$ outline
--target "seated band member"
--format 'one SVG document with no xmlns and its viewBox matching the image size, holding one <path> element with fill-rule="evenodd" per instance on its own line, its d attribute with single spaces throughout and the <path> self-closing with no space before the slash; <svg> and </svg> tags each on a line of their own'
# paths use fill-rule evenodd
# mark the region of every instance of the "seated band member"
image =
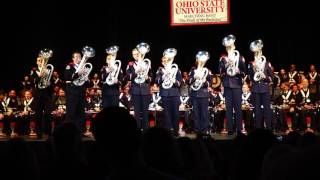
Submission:
<svg viewBox="0 0 320 180">
<path fill-rule="evenodd" d="M 300 105 L 301 109 L 300 114 L 300 118 L 299 118 L 302 122 L 301 121 L 302 127 L 302 129 L 306 131 L 313 132 L 316 127 L 316 122 L 315 97 L 313 96 L 311 96 L 309 88 L 308 89 L 309 84 L 308 79 L 304 79 L 301 84 L 302 86 L 300 90 L 301 98 Z"/>
<path fill-rule="evenodd" d="M 250 45 L 250 49 L 254 54 L 254 60 L 248 64 L 248 73 L 252 82 L 253 103 L 255 115 L 255 128 L 261 128 L 265 123 L 267 129 L 271 130 L 271 118 L 270 99 L 269 84 L 272 80 L 271 75 L 272 75 L 271 64 L 262 53 L 263 43 L 261 39 L 253 41 Z M 264 122 L 263 121 L 264 118 Z"/>
<path fill-rule="evenodd" d="M 99 89 L 101 89 L 101 81 L 99 77 L 99 74 L 98 73 L 94 73 L 94 74 L 91 80 L 90 81 L 90 88 Z"/>
<path fill-rule="evenodd" d="M 274 67 L 272 66 L 271 68 L 272 72 L 271 76 L 272 80 L 269 84 L 270 93 L 271 99 L 271 103 L 274 104 L 275 104 L 276 98 L 279 96 L 280 92 L 280 86 L 281 82 L 280 78 L 278 74 L 279 73 L 274 71 Z"/>
<path fill-rule="evenodd" d="M 31 91 L 28 90 L 24 92 L 24 97 L 22 103 L 22 104 L 19 109 L 18 129 L 18 134 L 21 135 L 25 135 L 29 134 L 31 136 L 35 136 L 37 135 L 35 131 L 35 119 L 34 121 L 35 116 L 35 112 L 36 106 L 37 106 Z"/>
<path fill-rule="evenodd" d="M 319 89 L 320 77 L 315 68 L 315 65 L 311 64 L 309 68 L 309 73 L 307 74 L 307 78 L 309 81 L 309 85 L 310 95 L 316 97 L 316 99 L 319 99 Z"/>
<path fill-rule="evenodd" d="M 208 111 L 209 101 L 209 96 L 208 87 L 210 86 L 211 80 L 211 74 L 210 70 L 205 67 L 204 66 L 207 61 L 210 57 L 208 52 L 206 51 L 199 51 L 196 55 L 196 63 L 197 67 L 193 67 L 190 72 L 189 74 L 190 94 L 192 107 L 192 111 L 194 119 L 195 130 L 197 133 L 201 133 L 208 134 L 209 132 L 209 115 Z"/>
<path fill-rule="evenodd" d="M 178 124 L 179 116 L 180 94 L 179 90 L 181 83 L 182 79 L 182 75 L 179 69 L 177 64 L 173 63 L 174 58 L 177 54 L 177 50 L 173 48 L 169 48 L 163 52 L 162 63 L 163 67 L 159 67 L 157 71 L 155 82 L 159 85 L 160 89 L 160 94 L 163 106 L 164 118 L 164 127 L 167 129 L 172 131 L 174 135 L 178 135 L 178 131 L 179 129 Z"/>
<path fill-rule="evenodd" d="M 290 126 L 287 132 L 288 132 L 299 129 L 300 124 L 298 124 L 299 114 L 299 109 L 298 111 L 299 103 L 300 101 L 301 103 L 301 93 L 300 93 L 298 85 L 294 84 L 292 87 L 291 99 L 289 103 L 290 104 L 290 108 L 288 113 L 291 121 L 291 129 Z"/>
<path fill-rule="evenodd" d="M 58 86 L 58 87 L 62 88 L 64 84 L 61 78 L 60 77 L 59 73 L 57 71 L 53 71 L 52 78 L 51 77 L 52 82 L 52 86 L 54 87 Z"/>
<path fill-rule="evenodd" d="M 290 87 L 294 84 L 298 84 L 299 82 L 299 75 L 296 69 L 296 65 L 295 64 L 291 64 L 290 67 L 288 74 L 289 81 L 290 85 Z"/>
<path fill-rule="evenodd" d="M 148 109 L 151 98 L 150 85 L 152 77 L 152 72 L 150 71 L 151 67 L 151 61 L 144 56 L 148 53 L 150 49 L 149 45 L 145 43 L 139 43 L 136 48 L 132 50 L 132 54 L 134 58 L 134 61 L 130 61 L 126 69 L 126 80 L 129 81 L 130 87 L 130 94 L 132 95 L 132 99 L 134 110 L 134 115 L 139 129 L 144 130 L 149 127 L 148 120 L 148 116 L 149 114 Z"/>
<path fill-rule="evenodd" d="M 102 100 L 102 104 L 103 108 L 106 108 L 112 106 L 119 106 L 119 94 L 120 96 L 119 88 L 120 88 L 123 77 L 123 73 L 121 69 L 121 62 L 120 60 L 116 60 L 117 53 L 120 47 L 116 46 L 112 46 L 106 49 L 106 53 L 108 54 L 106 60 L 107 65 L 102 68 L 101 71 L 102 83 L 103 81 L 102 95 L 103 99 Z"/>
<path fill-rule="evenodd" d="M 292 118 L 290 112 L 291 103 L 289 102 L 292 102 L 292 92 L 290 89 L 290 84 L 289 82 L 285 82 L 281 84 L 282 91 L 281 91 L 280 95 L 277 100 L 277 104 L 279 109 L 279 122 L 278 120 L 279 125 L 278 130 L 282 131 L 286 130 L 286 132 L 288 132 L 292 130 Z"/>
<path fill-rule="evenodd" d="M 214 132 L 223 133 L 221 134 L 227 133 L 227 129 L 225 119 L 225 103 L 224 90 L 223 86 L 220 85 L 220 88 L 218 87 L 214 90 L 210 92 L 210 101 L 213 107 L 214 117 L 214 123 L 213 128 L 212 126 Z"/>
<path fill-rule="evenodd" d="M 222 83 L 224 87 L 224 95 L 226 99 L 226 115 L 228 123 L 228 134 L 231 135 L 234 133 L 233 121 L 234 123 L 233 114 L 233 109 L 235 113 L 235 119 L 237 132 L 241 132 L 242 127 L 241 124 L 242 111 L 241 108 L 241 99 L 242 91 L 243 79 L 245 75 L 245 61 L 242 55 L 235 48 L 235 42 L 236 38 L 232 35 L 228 35 L 223 39 L 222 43 L 226 49 L 227 55 L 222 55 L 220 59 L 219 66 L 219 71 L 222 78 Z"/>
<path fill-rule="evenodd" d="M 247 132 L 252 130 L 253 128 L 254 123 L 253 120 L 253 98 L 250 89 L 249 85 L 245 83 L 242 88 L 242 100 L 241 105 L 243 121 L 242 124 L 242 128 L 241 132 L 244 134 L 247 134 Z"/>
</svg>

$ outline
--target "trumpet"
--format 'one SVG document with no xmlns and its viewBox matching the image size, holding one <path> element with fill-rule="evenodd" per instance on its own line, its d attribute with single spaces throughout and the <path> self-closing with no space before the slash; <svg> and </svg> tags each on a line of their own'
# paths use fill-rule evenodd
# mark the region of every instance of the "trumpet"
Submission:
<svg viewBox="0 0 320 180">
<path fill-rule="evenodd" d="M 50 82 L 54 68 L 54 66 L 50 64 L 48 64 L 49 58 L 52 57 L 53 51 L 49 49 L 44 49 L 40 51 L 39 56 L 42 60 L 40 72 L 40 75 L 43 75 L 40 78 L 38 85 L 38 88 L 41 89 L 48 88 L 46 87 L 50 86 Z"/>
<path fill-rule="evenodd" d="M 151 67 L 151 62 L 150 60 L 146 58 L 144 59 L 145 54 L 149 52 L 150 50 L 150 46 L 146 43 L 141 43 L 137 45 L 137 49 L 142 56 L 139 60 L 138 58 L 137 64 L 134 64 L 134 68 L 136 73 L 137 73 L 137 77 L 134 79 L 135 83 L 140 84 L 144 83 L 146 80 L 146 76 L 147 78 L 149 70 Z"/>
<path fill-rule="evenodd" d="M 92 70 L 92 64 L 90 63 L 86 63 L 86 61 L 90 58 L 95 56 L 95 51 L 92 47 L 86 46 L 82 49 L 83 56 L 79 65 L 75 73 L 77 73 L 81 70 L 85 72 L 78 77 L 78 78 L 73 81 L 73 84 L 77 86 L 80 86 L 84 84 L 88 79 L 88 77 L 90 73 Z"/>
<path fill-rule="evenodd" d="M 209 70 L 206 68 L 204 66 L 206 62 L 209 58 L 209 53 L 205 51 L 199 51 L 196 56 L 197 61 L 198 65 L 196 70 L 195 71 L 194 76 L 196 79 L 192 85 L 191 84 L 191 89 L 195 91 L 198 91 L 203 85 L 204 82 L 205 84 L 208 74 L 209 74 Z"/>
</svg>

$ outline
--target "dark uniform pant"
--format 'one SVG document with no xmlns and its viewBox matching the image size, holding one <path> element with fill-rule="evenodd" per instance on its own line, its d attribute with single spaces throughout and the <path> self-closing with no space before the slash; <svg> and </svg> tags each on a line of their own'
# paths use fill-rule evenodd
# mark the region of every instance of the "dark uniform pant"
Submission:
<svg viewBox="0 0 320 180">
<path fill-rule="evenodd" d="M 47 89 L 40 89 L 36 90 L 35 95 L 35 100 L 36 104 L 35 109 L 35 122 L 36 120 L 35 128 L 37 135 L 40 136 L 46 131 L 46 133 L 50 133 L 50 126 L 51 108 L 50 110 L 51 101 L 50 103 L 51 98 L 49 89 L 45 88 Z"/>
<path fill-rule="evenodd" d="M 132 95 L 132 99 L 134 108 L 134 115 L 137 122 L 138 129 L 139 128 L 144 130 L 147 129 L 149 127 L 148 123 L 148 119 L 149 113 L 148 109 L 150 102 L 150 95 Z"/>
<path fill-rule="evenodd" d="M 179 108 L 180 100 L 178 96 L 177 97 L 171 96 L 173 97 L 162 97 L 163 108 L 164 116 L 164 127 L 170 130 L 173 129 L 176 133 L 178 130 L 179 112 Z"/>
<path fill-rule="evenodd" d="M 66 95 L 67 99 L 66 104 L 66 121 L 69 121 L 74 123 L 82 133 L 83 127 L 82 123 L 83 124 L 85 116 L 85 88 L 81 86 L 80 87 L 72 85 L 71 86 L 67 86 L 66 91 Z"/>
<path fill-rule="evenodd" d="M 271 126 L 272 112 L 270 108 L 270 96 L 269 92 L 265 92 L 267 93 L 253 93 L 254 103 L 255 111 L 254 109 L 255 115 L 255 128 L 261 128 L 262 126 L 263 118 L 264 116 L 264 120 L 267 129 L 271 130 Z M 263 105 L 263 109 L 262 110 L 261 105 Z"/>
<path fill-rule="evenodd" d="M 233 126 L 233 108 L 235 112 L 235 118 L 237 129 L 237 131 L 241 131 L 241 125 L 242 111 L 241 107 L 242 95 L 242 89 L 240 88 L 231 88 L 225 87 L 224 90 L 224 94 L 226 102 L 226 113 L 228 128 L 228 132 L 232 132 L 234 131 Z"/>
<path fill-rule="evenodd" d="M 209 123 L 209 117 L 208 108 L 209 104 L 208 97 L 191 97 L 191 101 L 193 110 L 194 118 L 194 122 L 195 130 L 199 132 L 203 132 L 208 129 Z"/>
</svg>

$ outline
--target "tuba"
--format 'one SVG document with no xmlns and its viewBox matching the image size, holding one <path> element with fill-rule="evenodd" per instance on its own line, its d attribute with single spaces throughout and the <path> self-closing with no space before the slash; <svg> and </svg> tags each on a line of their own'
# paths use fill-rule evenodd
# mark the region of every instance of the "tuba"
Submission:
<svg viewBox="0 0 320 180">
<path fill-rule="evenodd" d="M 142 56 L 142 58 L 140 59 L 138 59 L 137 64 L 134 64 L 134 68 L 136 73 L 137 73 L 137 77 L 134 79 L 135 83 L 140 84 L 144 83 L 146 79 L 145 77 L 148 75 L 149 70 L 151 67 L 151 62 L 150 60 L 146 58 L 144 59 L 145 54 L 149 52 L 150 50 L 150 46 L 146 43 L 141 43 L 137 45 L 137 49 Z"/>
<path fill-rule="evenodd" d="M 204 66 L 206 62 L 209 58 L 210 57 L 208 52 L 206 51 L 199 51 L 196 56 L 197 62 L 197 68 L 194 73 L 194 78 L 196 79 L 192 85 L 191 84 L 191 89 L 195 91 L 198 91 L 203 85 L 204 82 L 205 84 L 208 74 L 209 74 L 209 70 L 206 68 Z"/>
<path fill-rule="evenodd" d="M 49 49 L 44 49 L 40 51 L 39 56 L 41 59 L 42 57 L 42 62 L 41 67 L 40 74 L 44 74 L 43 75 L 40 79 L 39 83 L 38 84 L 38 88 L 41 89 L 48 88 L 46 87 L 50 86 L 50 82 L 54 68 L 54 66 L 50 64 L 48 64 L 49 58 L 52 57 L 53 51 Z"/>
<path fill-rule="evenodd" d="M 114 85 L 117 79 L 118 79 L 119 73 L 121 70 L 121 61 L 119 60 L 114 60 L 116 56 L 116 54 L 119 49 L 119 47 L 117 46 L 113 46 L 106 49 L 106 52 L 110 55 L 114 56 L 114 59 L 112 59 L 112 62 L 108 65 L 111 66 L 112 71 L 109 73 L 104 83 L 108 84 L 109 86 Z"/>
<path fill-rule="evenodd" d="M 177 50 L 173 48 L 168 48 L 170 49 L 165 50 L 163 54 L 165 56 L 170 59 L 168 60 L 170 63 L 166 65 L 164 65 L 164 73 L 162 79 L 163 77 L 162 87 L 165 89 L 170 89 L 173 85 L 175 81 L 178 70 L 178 65 L 174 63 L 175 64 L 171 64 L 177 52 Z"/>
<path fill-rule="evenodd" d="M 82 49 L 82 53 L 83 55 L 81 61 L 78 67 L 75 72 L 76 73 L 77 73 L 81 70 L 83 70 L 86 72 L 83 74 L 79 75 L 79 77 L 73 81 L 73 84 L 77 86 L 80 86 L 84 84 L 88 79 L 88 77 L 92 69 L 92 64 L 90 63 L 86 63 L 86 61 L 90 58 L 95 56 L 95 51 L 92 47 L 86 46 Z"/>
</svg>

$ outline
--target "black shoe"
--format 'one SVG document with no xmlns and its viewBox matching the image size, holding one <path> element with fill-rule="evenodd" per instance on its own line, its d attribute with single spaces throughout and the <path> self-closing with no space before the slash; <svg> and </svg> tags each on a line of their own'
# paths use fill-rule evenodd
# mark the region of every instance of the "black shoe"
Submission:
<svg viewBox="0 0 320 180">
<path fill-rule="evenodd" d="M 233 135 L 235 133 L 231 131 L 230 132 L 229 130 L 228 135 Z"/>
</svg>

